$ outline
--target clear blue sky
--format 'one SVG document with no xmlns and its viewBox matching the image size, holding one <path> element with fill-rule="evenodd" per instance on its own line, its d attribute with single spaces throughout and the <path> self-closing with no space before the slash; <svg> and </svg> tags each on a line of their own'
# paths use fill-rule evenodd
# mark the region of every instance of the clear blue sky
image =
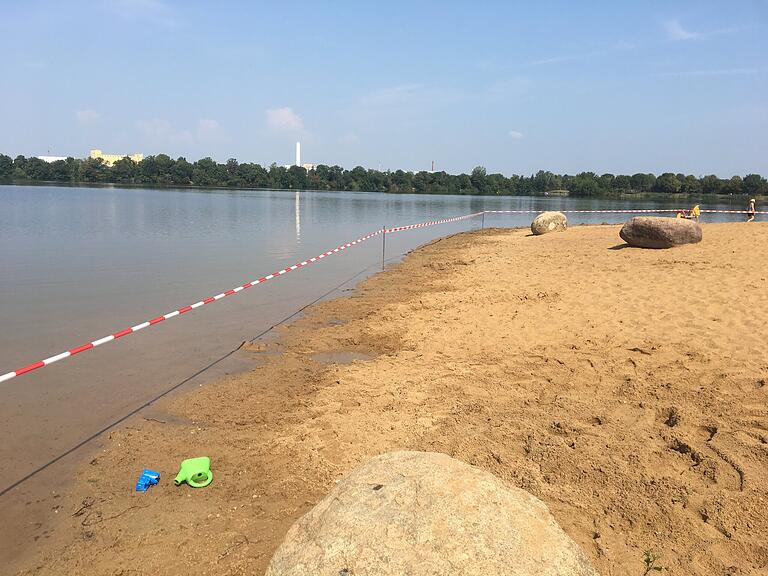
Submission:
<svg viewBox="0 0 768 576">
<path fill-rule="evenodd" d="M 480 164 L 492 172 L 529 174 L 541 168 L 559 173 L 667 171 L 725 175 L 768 172 L 768 0 L 723 1 L 361 2 L 206 2 L 173 0 L 1 1 L 0 11 L 0 153 L 85 156 L 91 147 L 107 152 L 182 155 L 191 160 L 206 156 L 222 160 L 290 163 L 296 139 L 302 140 L 304 161 L 376 168 L 428 169 L 431 159 L 448 172 L 468 171 Z"/>
</svg>

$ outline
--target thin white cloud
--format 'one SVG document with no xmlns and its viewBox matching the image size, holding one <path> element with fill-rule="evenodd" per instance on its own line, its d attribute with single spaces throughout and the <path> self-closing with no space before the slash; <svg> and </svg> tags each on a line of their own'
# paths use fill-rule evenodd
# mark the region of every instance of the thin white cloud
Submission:
<svg viewBox="0 0 768 576">
<path fill-rule="evenodd" d="M 140 19 L 146 20 L 167 26 L 174 26 L 178 23 L 169 5 L 160 0 L 104 0 L 107 8 L 112 12 L 128 20 L 135 21 Z"/>
<path fill-rule="evenodd" d="M 347 131 L 339 137 L 339 143 L 346 146 L 356 145 L 359 141 L 359 138 L 356 132 L 352 131 Z"/>
<path fill-rule="evenodd" d="M 663 22 L 663 26 L 669 40 L 677 41 L 681 41 L 695 39 L 700 37 L 699 33 L 692 32 L 685 29 L 678 20 L 674 19 Z"/>
<path fill-rule="evenodd" d="M 152 145 L 163 146 L 186 146 L 199 142 L 208 141 L 212 138 L 221 135 L 219 122 L 213 119 L 202 119 L 198 120 L 195 127 L 191 129 L 185 128 L 177 129 L 168 120 L 156 118 L 147 120 L 140 120 L 136 122 L 136 126 L 141 133 Z"/>
<path fill-rule="evenodd" d="M 269 128 L 279 132 L 295 132 L 303 130 L 304 126 L 302 118 L 289 107 L 282 107 L 280 108 L 270 109 L 266 110 L 266 121 Z"/>
<path fill-rule="evenodd" d="M 521 132 L 516 130 L 512 130 L 508 132 L 508 134 L 511 138 L 516 140 L 520 140 L 524 138 L 524 134 Z"/>
<path fill-rule="evenodd" d="M 400 104 L 410 101 L 419 96 L 426 88 L 421 84 L 403 84 L 384 88 L 376 90 L 362 96 L 361 103 L 365 105 L 385 105 Z"/>
<path fill-rule="evenodd" d="M 219 122 L 213 119 L 200 119 L 198 122 L 198 134 L 210 134 L 219 130 L 220 127 Z"/>
<path fill-rule="evenodd" d="M 566 54 L 542 59 L 529 62 L 528 66 L 535 66 L 581 60 L 610 54 L 616 52 L 633 50 L 635 48 L 634 44 L 627 42 L 620 42 L 609 47 L 598 50 L 587 52 L 579 52 Z"/>
<path fill-rule="evenodd" d="M 768 70 L 767 68 L 733 68 L 729 69 L 699 70 L 660 73 L 656 76 L 669 77 L 704 77 L 725 76 L 748 75 L 752 75 L 764 73 Z"/>
<path fill-rule="evenodd" d="M 152 10 L 167 9 L 166 5 L 161 0 L 109 0 L 109 2 L 113 7 L 118 8 L 130 9 L 134 11 L 139 10 Z"/>
<path fill-rule="evenodd" d="M 84 125 L 95 123 L 97 121 L 101 118 L 101 113 L 94 110 L 88 109 L 80 110 L 75 113 L 75 117 L 78 123 Z"/>
<path fill-rule="evenodd" d="M 145 137 L 155 144 L 161 143 L 184 144 L 188 144 L 193 140 L 192 133 L 188 130 L 176 130 L 169 121 L 162 119 L 151 119 L 149 120 L 139 120 L 136 124 Z"/>
<path fill-rule="evenodd" d="M 490 96 L 508 97 L 511 96 L 524 94 L 529 90 L 531 82 L 528 77 L 519 75 L 509 79 L 495 82 L 491 84 L 484 90 L 484 94 Z"/>
<path fill-rule="evenodd" d="M 752 28 L 751 26 L 741 26 L 725 28 L 704 32 L 693 31 L 687 29 L 676 19 L 663 21 L 662 25 L 666 33 L 667 39 L 674 42 L 679 41 L 697 40 L 709 37 L 738 32 Z"/>
<path fill-rule="evenodd" d="M 363 106 L 368 107 L 391 108 L 400 107 L 411 107 L 419 105 L 434 105 L 457 102 L 463 100 L 464 95 L 458 92 L 435 86 L 414 83 L 399 85 L 378 89 L 363 95 L 358 102 Z"/>
</svg>

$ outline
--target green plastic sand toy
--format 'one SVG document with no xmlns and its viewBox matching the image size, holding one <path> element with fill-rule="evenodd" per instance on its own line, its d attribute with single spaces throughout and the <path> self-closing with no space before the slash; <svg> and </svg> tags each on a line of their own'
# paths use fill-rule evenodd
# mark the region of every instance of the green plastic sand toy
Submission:
<svg viewBox="0 0 768 576">
<path fill-rule="evenodd" d="M 182 461 L 179 472 L 174 481 L 177 486 L 185 482 L 190 486 L 194 488 L 201 488 L 209 485 L 213 479 L 213 475 L 210 469 L 210 457 L 198 457 Z"/>
</svg>

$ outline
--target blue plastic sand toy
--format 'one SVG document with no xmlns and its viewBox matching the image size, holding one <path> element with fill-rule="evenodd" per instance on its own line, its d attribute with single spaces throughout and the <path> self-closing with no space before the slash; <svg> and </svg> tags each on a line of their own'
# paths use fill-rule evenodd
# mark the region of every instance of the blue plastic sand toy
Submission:
<svg viewBox="0 0 768 576">
<path fill-rule="evenodd" d="M 144 469 L 143 473 L 139 478 L 136 485 L 136 492 L 146 492 L 149 488 L 151 486 L 158 484 L 160 477 L 160 473 L 148 469 Z"/>
</svg>

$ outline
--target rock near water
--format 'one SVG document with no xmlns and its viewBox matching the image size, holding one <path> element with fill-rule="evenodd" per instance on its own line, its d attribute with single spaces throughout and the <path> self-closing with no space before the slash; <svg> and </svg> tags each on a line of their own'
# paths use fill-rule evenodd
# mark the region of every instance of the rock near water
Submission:
<svg viewBox="0 0 768 576">
<path fill-rule="evenodd" d="M 534 235 L 539 235 L 557 231 L 563 231 L 567 229 L 567 218 L 562 212 L 552 211 L 548 211 L 540 214 L 534 219 L 531 225 L 531 230 Z"/>
<path fill-rule="evenodd" d="M 651 217 L 633 217 L 624 224 L 619 234 L 624 241 L 631 246 L 646 248 L 668 248 L 680 245 L 700 242 L 702 238 L 702 230 L 700 224 L 691 220 L 679 218 Z"/>
<path fill-rule="evenodd" d="M 328 496 L 292 526 L 271 561 L 266 576 L 312 575 L 327 576 L 463 575 L 468 576 L 508 575 L 515 576 L 597 576 L 582 551 L 558 526 L 545 504 L 525 491 L 507 486 L 492 474 L 438 453 L 392 452 L 374 458 L 338 483 Z"/>
</svg>

